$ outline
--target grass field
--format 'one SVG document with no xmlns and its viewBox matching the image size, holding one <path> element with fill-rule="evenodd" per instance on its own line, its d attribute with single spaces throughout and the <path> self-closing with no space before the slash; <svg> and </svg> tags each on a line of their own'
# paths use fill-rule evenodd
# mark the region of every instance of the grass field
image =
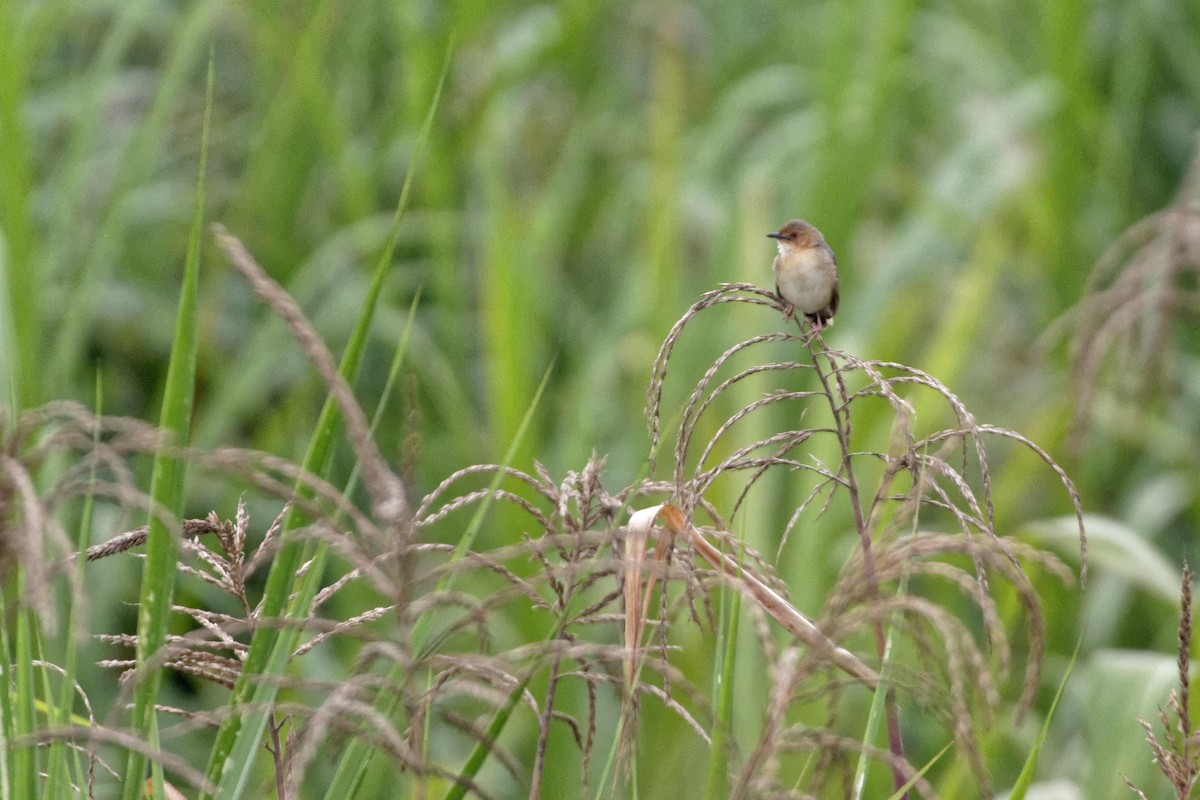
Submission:
<svg viewBox="0 0 1200 800">
<path fill-rule="evenodd" d="M 815 3 L 209 2 L 0 2 L 0 664 L 0 800 L 48 797 L 157 797 L 841 798 L 942 797 L 1104 798 L 1194 796 L 1195 740 L 1172 780 L 1161 774 L 1141 723 L 1180 709 L 1180 580 L 1200 519 L 1200 6 L 1193 2 L 837 0 Z M 772 296 L 770 232 L 794 216 L 817 224 L 839 257 L 841 302 L 836 325 L 808 348 Z"/>
</svg>

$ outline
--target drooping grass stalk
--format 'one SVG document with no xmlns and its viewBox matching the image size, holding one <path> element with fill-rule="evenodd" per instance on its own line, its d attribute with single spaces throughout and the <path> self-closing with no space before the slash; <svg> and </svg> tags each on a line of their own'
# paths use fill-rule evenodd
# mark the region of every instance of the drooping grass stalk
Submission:
<svg viewBox="0 0 1200 800">
<path fill-rule="evenodd" d="M 188 441 L 196 373 L 198 285 L 209 137 L 213 103 L 215 51 L 210 48 L 206 84 L 206 97 L 194 207 L 174 338 L 163 399 L 160 428 L 170 434 L 173 445 L 185 446 Z M 179 549 L 178 532 L 157 513 L 149 513 L 149 528 L 138 613 L 137 668 L 142 675 L 134 693 L 133 730 L 155 750 L 158 745 L 155 709 L 162 677 L 161 666 L 150 663 L 164 645 L 174 592 Z M 151 481 L 151 502 L 177 519 L 183 516 L 186 464 L 180 457 L 160 452 L 155 457 Z M 122 795 L 125 800 L 139 800 L 145 769 L 145 756 L 136 749 L 129 750 Z M 156 773 L 155 797 L 162 797 L 161 774 Z"/>
<path fill-rule="evenodd" d="M 218 798 L 238 797 L 246 789 L 251 770 L 273 713 L 271 709 L 279 691 L 279 680 L 289 664 L 302 632 L 300 626 L 287 626 L 278 630 L 270 626 L 257 628 L 252 634 L 250 647 L 229 703 L 234 710 L 244 709 L 244 714 L 232 713 L 221 726 L 208 765 L 208 778 Z M 319 586 L 327 553 L 325 542 L 315 544 L 288 535 L 309 522 L 308 515 L 293 504 L 283 522 L 279 552 L 273 560 L 259 612 L 264 619 L 284 617 L 296 621 L 306 619 Z M 304 463 L 305 472 L 321 475 L 326 473 L 332 458 L 335 435 L 344 412 L 331 391 L 317 423 Z M 338 370 L 338 377 L 347 388 L 357 372 L 378 293 L 368 298 L 356 329 Z M 219 229 L 218 238 L 228 255 L 251 280 L 261 280 L 269 291 L 279 291 L 236 239 Z M 313 492 L 300 480 L 294 490 L 299 498 L 310 499 Z M 300 564 L 309 563 L 302 577 L 297 577 Z"/>
</svg>

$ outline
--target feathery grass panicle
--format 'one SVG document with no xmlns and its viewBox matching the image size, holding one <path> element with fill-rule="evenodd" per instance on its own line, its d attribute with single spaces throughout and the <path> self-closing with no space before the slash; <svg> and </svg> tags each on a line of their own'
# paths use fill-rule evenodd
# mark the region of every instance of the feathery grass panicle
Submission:
<svg viewBox="0 0 1200 800">
<path fill-rule="evenodd" d="M 1055 560 L 996 531 L 986 444 L 994 436 L 1023 444 L 1044 459 L 1079 509 L 1071 481 L 1043 451 L 1015 432 L 978 424 L 956 396 L 930 376 L 897 363 L 864 360 L 814 342 L 804 361 L 756 357 L 801 341 L 791 333 L 755 335 L 722 351 L 689 391 L 674 439 L 671 480 L 645 480 L 613 492 L 602 484 L 604 460 L 595 456 L 557 481 L 538 463 L 531 474 L 510 465 L 481 464 L 458 469 L 411 505 L 404 536 L 386 534 L 398 524 L 390 500 L 400 484 L 358 422 L 347 425 L 359 457 L 377 463 L 369 509 L 360 509 L 335 487 L 284 459 L 244 449 L 174 448 L 151 426 L 93 416 L 70 404 L 32 411 L 15 427 L 42 448 L 73 448 L 103 468 L 87 488 L 107 502 L 146 507 L 148 499 L 134 489 L 128 459 L 164 452 L 284 508 L 259 536 L 243 498 L 230 520 L 215 513 L 182 524 L 180 585 L 196 582 L 230 600 L 222 610 L 178 603 L 172 610 L 190 630 L 169 638 L 152 663 L 230 691 L 241 680 L 250 637 L 263 628 L 292 630 L 298 636 L 289 663 L 344 647 L 358 653 L 349 670 L 332 682 L 289 669 L 272 680 L 283 695 L 255 710 L 272 720 L 263 733 L 278 796 L 295 797 L 311 772 L 353 742 L 386 754 L 415 787 L 451 786 L 450 795 L 485 792 L 479 770 L 499 769 L 538 796 L 548 791 L 549 752 L 566 740 L 587 766 L 607 742 L 623 767 L 610 780 L 633 780 L 641 715 L 669 713 L 709 747 L 715 710 L 696 684 L 685 624 L 715 632 L 714 593 L 726 587 L 744 594 L 773 683 L 762 729 L 743 755 L 730 750 L 734 796 L 784 792 L 794 752 L 815 757 L 802 782 L 814 791 L 848 783 L 848 759 L 865 755 L 894 773 L 894 784 L 933 793 L 904 755 L 899 724 L 890 724 L 886 750 L 861 739 L 850 719 L 858 686 L 910 699 L 941 720 L 988 792 L 974 722 L 998 704 L 1013 656 L 989 576 L 1012 586 L 1029 623 L 1030 654 L 1017 713 L 1027 707 L 1037 683 L 1044 636 L 1039 599 L 1023 570 L 1034 563 L 1068 577 Z M 810 526 L 844 514 L 848 494 L 861 547 L 852 549 L 815 622 L 796 607 L 774 565 L 786 549 L 805 546 Z M 305 612 L 285 618 L 266 615 L 256 574 L 278 549 L 283 519 L 294 507 L 308 522 L 290 535 L 321 544 L 332 555 Z M 754 487 L 778 470 L 810 477 L 770 558 L 733 533 L 719 506 L 728 503 L 734 518 L 758 500 Z M 653 371 L 646 416 L 658 432 L 668 363 L 684 329 L 709 307 L 740 303 L 780 310 L 772 294 L 745 284 L 725 286 L 693 306 L 667 337 Z M 319 338 L 281 288 L 258 275 L 260 290 L 287 319 L 332 384 L 340 383 Z M 854 424 L 855 408 L 880 399 L 895 415 L 888 443 L 878 450 Z M 904 653 L 862 655 L 863 636 L 890 626 L 930 661 L 912 665 Z M 732 388 L 750 380 L 786 378 L 816 381 L 812 389 L 783 388 L 729 410 Z M 780 408 L 799 410 L 804 426 L 739 442 L 745 423 Z M 145 542 L 144 529 L 134 529 L 86 550 L 89 562 L 128 555 Z M 504 733 L 520 717 L 536 727 L 533 765 L 524 772 Z M 172 734 L 222 723 L 229 712 L 158 705 L 157 711 L 181 718 Z M 913 396 L 923 392 L 941 400 L 951 426 L 926 431 L 917 423 Z M 462 525 L 484 511 L 507 527 L 463 547 Z M 53 506 L 85 492 L 79 468 L 47 493 Z M 138 681 L 130 658 L 105 658 L 102 664 L 122 671 L 122 704 Z M 108 722 L 77 733 L 81 741 L 120 742 L 121 731 Z M 958 594 L 982 621 L 982 640 L 957 604 L 932 591 L 940 585 Z M 614 702 L 623 705 L 624 722 L 610 739 L 601 721 Z M 113 647 L 136 648 L 135 635 L 101 634 Z M 252 260 L 231 240 L 224 244 L 252 275 Z M 330 386 L 348 410 L 357 406 L 347 386 Z M 807 454 L 831 446 L 838 457 L 826 465 Z M 779 628 L 806 648 L 776 645 Z M 181 771 L 178 779 L 210 791 L 196 774 Z M 293 580 L 310 575 L 316 564 L 302 560 Z M 455 753 L 466 742 L 474 751 L 459 765 Z"/>
<path fill-rule="evenodd" d="M 1156 765 L 1170 784 L 1177 800 L 1188 800 L 1194 797 L 1200 784 L 1200 734 L 1193 728 L 1190 718 L 1190 652 L 1192 632 L 1192 583 L 1195 576 L 1185 561 L 1182 571 L 1180 598 L 1180 615 L 1178 631 L 1178 688 L 1171 691 L 1166 708 L 1159 711 L 1159 720 L 1162 730 L 1161 738 L 1156 734 L 1152 725 L 1145 720 L 1138 720 L 1144 730 Z M 1128 787 L 1145 800 L 1147 796 L 1126 778 Z"/>
<path fill-rule="evenodd" d="M 987 445 L 989 439 L 1007 439 L 1025 446 L 1046 463 L 1074 506 L 1081 550 L 1087 555 L 1080 499 L 1069 477 L 1044 451 L 1018 432 L 979 423 L 953 392 L 930 375 L 900 363 L 869 360 L 828 348 L 820 338 L 781 333 L 755 335 L 724 349 L 690 389 L 675 433 L 670 494 L 683 518 L 664 521 L 676 536 L 657 539 L 654 561 L 661 565 L 674 538 L 687 542 L 766 611 L 813 650 L 790 666 L 775 665 L 793 699 L 811 691 L 805 685 L 834 664 L 861 677 L 872 659 L 853 655 L 832 642 L 856 641 L 863 631 L 874 631 L 875 659 L 887 666 L 884 628 L 897 625 L 925 656 L 918 668 L 899 663 L 889 669 L 897 691 L 911 694 L 952 720 L 953 738 L 969 761 L 985 794 L 988 782 L 972 719 L 1000 703 L 1000 682 L 1010 670 L 1011 651 L 988 576 L 999 577 L 1014 588 L 1029 621 L 1030 653 L 1016 715 L 1027 709 L 1039 684 L 1044 631 L 1039 598 L 1024 570 L 1028 563 L 1050 566 L 1052 573 L 1070 577 L 1054 558 L 1010 539 L 997 530 Z M 735 515 L 749 500 L 753 487 L 778 468 L 808 481 L 793 479 L 802 488 L 787 527 L 777 538 L 780 554 L 791 535 L 849 507 L 850 519 L 838 525 L 856 530 L 858 542 L 828 598 L 820 621 L 792 629 L 785 620 L 797 614 L 783 591 L 774 600 L 754 589 L 758 571 L 773 575 L 770 565 L 737 562 L 727 569 L 687 519 L 716 496 L 730 498 Z M 665 384 L 672 355 L 685 330 L 715 305 L 736 303 L 782 310 L 774 294 L 744 283 L 708 292 L 673 326 L 657 357 L 646 399 L 652 456 L 660 444 Z M 747 764 L 770 765 L 777 760 L 771 748 L 792 748 L 799 742 L 840 743 L 833 733 L 811 736 L 785 724 L 778 682 L 760 743 Z M 634 655 L 658 567 L 650 570 L 645 590 L 631 586 L 647 557 L 635 549 L 626 579 L 626 612 L 638 619 L 627 631 L 627 646 Z M 877 398 L 892 412 L 891 438 L 884 449 L 855 428 L 855 409 Z M 898 792 L 916 772 L 906 765 L 897 710 L 889 688 L 887 707 L 890 766 Z M 983 619 L 984 642 L 980 642 L 958 605 L 921 597 L 914 589 L 942 583 L 957 588 Z M 789 409 L 804 426 L 788 430 L 759 424 L 759 437 L 746 442 L 739 434 L 748 420 L 777 408 Z M 921 394 L 939 399 L 951 425 L 923 428 L 914 411 Z M 750 379 L 779 382 L 759 399 L 732 400 L 731 388 Z M 807 360 L 778 360 L 776 350 L 785 345 L 809 345 Z M 815 384 L 809 389 L 796 388 L 792 374 Z M 838 453 L 834 464 L 823 463 L 815 454 Z M 823 682 L 836 694 L 845 692 L 845 684 Z M 780 653 L 764 646 L 774 665 Z M 667 619 L 659 617 L 657 628 L 665 631 Z M 739 553 L 738 545 L 726 539 L 732 553 Z"/>
<path fill-rule="evenodd" d="M 320 610 L 335 596 L 364 581 L 374 598 L 396 596 L 385 564 L 398 556 L 395 550 L 371 553 L 381 540 L 373 535 L 362 537 L 357 527 L 335 529 L 333 516 L 344 511 L 339 503 L 306 502 L 312 520 L 306 535 L 319 537 L 345 558 L 350 568 L 315 596 L 312 615 L 302 625 L 310 638 L 292 656 L 299 659 L 337 640 L 357 640 L 363 647 L 358 669 L 330 693 L 324 683 L 288 678 L 282 683 L 292 695 L 318 697 L 315 705 L 288 703 L 290 738 L 285 746 L 277 724 L 267 749 L 284 754 L 277 763 L 278 782 L 297 786 L 319 752 L 319 742 L 355 737 L 393 755 L 414 775 L 451 780 L 470 788 L 476 783 L 438 762 L 436 747 L 411 740 L 427 719 L 462 731 L 470 739 L 482 734 L 463 716 L 462 703 L 500 706 L 504 690 L 548 668 L 547 694 L 541 703 L 525 690 L 522 703 L 537 714 L 543 751 L 549 742 L 552 725 L 567 724 L 586 761 L 596 745 L 596 688 L 614 684 L 624 649 L 591 641 L 593 632 L 615 624 L 619 591 L 612 554 L 615 515 L 625 502 L 608 494 L 600 484 L 601 459 L 594 459 L 556 486 L 542 467 L 537 477 L 510 468 L 482 465 L 458 471 L 418 503 L 413 530 L 435 531 L 489 497 L 520 510 L 532 524 L 529 534 L 491 551 L 470 551 L 456 560 L 453 547 L 427 542 L 409 547 L 420 568 L 412 577 L 414 602 L 402 608 L 386 603 L 340 619 L 321 617 Z M 250 517 L 241 503 L 233 520 L 220 521 L 215 515 L 185 522 L 183 581 L 198 580 L 231 597 L 241 614 L 216 613 L 202 608 L 175 606 L 175 612 L 192 620 L 193 633 L 171 637 L 155 661 L 169 669 L 232 689 L 246 653 L 246 638 L 259 625 L 297 624 L 261 617 L 261 604 L 250 593 L 254 569 L 264 564 L 263 550 L 274 548 L 275 537 L 265 534 L 257 548 L 250 545 Z M 503 620 L 519 607 L 530 609 L 546 619 L 547 640 L 520 643 L 498 634 Z M 417 662 L 407 649 L 394 647 L 396 628 L 409 629 L 425 614 L 435 615 L 434 637 Z M 231 476 L 241 476 L 269 461 L 270 469 L 288 471 L 278 462 L 246 453 L 240 470 L 232 470 L 233 450 L 210 456 L 194 451 L 181 451 L 203 466 L 218 464 Z M 89 549 L 92 561 L 127 553 L 145 542 L 140 528 Z M 590 699 L 588 712 L 579 720 L 557 707 L 556 695 L 577 681 Z M 409 675 L 432 669 L 434 679 L 427 688 L 415 680 L 396 685 L 381 679 L 380 666 L 400 659 Z M 399 692 L 408 723 L 391 720 L 374 709 L 374 697 Z M 459 486 L 498 474 L 525 491 L 502 488 L 493 493 Z M 699 731 L 704 729 L 671 695 L 648 688 Z M 429 591 L 448 573 L 472 579 L 449 592 Z M 258 490 L 276 490 L 295 503 L 286 482 L 257 481 Z M 100 639 L 132 649 L 136 636 L 103 634 Z M 220 719 L 208 713 L 181 712 L 188 724 Z M 131 659 L 104 659 L 103 665 L 129 671 Z M 488 745 L 501 760 L 516 763 L 496 741 Z M 181 710 L 159 705 L 159 711 L 179 714 Z"/>
<path fill-rule="evenodd" d="M 1173 204 L 1138 221 L 1112 243 L 1092 269 L 1081 301 L 1051 328 L 1048 341 L 1069 331 L 1075 418 L 1071 437 L 1075 449 L 1081 448 L 1098 398 L 1107 385 L 1121 397 L 1137 396 L 1140 405 L 1150 398 L 1152 389 L 1173 382 L 1174 356 L 1178 353 L 1177 322 L 1200 319 L 1196 288 L 1200 281 L 1200 146 L 1198 142 Z"/>
<path fill-rule="evenodd" d="M 67 505 L 89 494 L 113 501 L 128 515 L 141 508 L 156 508 L 139 488 L 127 460 L 140 455 L 150 455 L 161 449 L 167 437 L 151 425 L 128 418 L 95 416 L 82 405 L 65 401 L 57 401 L 23 412 L 17 419 L 0 418 L 0 511 L 9 523 L 0 527 L 0 570 L 21 569 L 24 575 L 25 600 L 52 626 L 55 614 L 48 603 L 49 582 L 61 573 L 75 581 L 69 560 L 73 546 L 59 519 Z M 70 463 L 47 485 L 35 486 L 34 476 L 48 463 L 65 457 Z"/>
</svg>

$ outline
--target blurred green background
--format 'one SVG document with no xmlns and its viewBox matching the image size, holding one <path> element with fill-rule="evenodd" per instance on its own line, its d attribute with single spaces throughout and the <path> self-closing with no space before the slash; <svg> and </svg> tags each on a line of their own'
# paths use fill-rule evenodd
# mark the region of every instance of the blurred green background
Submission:
<svg viewBox="0 0 1200 800">
<path fill-rule="evenodd" d="M 657 346 L 691 303 L 722 281 L 770 284 L 771 230 L 795 216 L 823 229 L 841 264 L 842 311 L 827 341 L 860 357 L 901 361 L 946 383 L 979 420 L 1015 429 L 1039 443 L 1074 476 L 1093 523 L 1093 570 L 1087 591 L 1044 587 L 1051 637 L 1046 682 L 1052 689 L 1080 635 L 1085 651 L 1040 762 L 1049 797 L 1127 797 L 1120 774 L 1156 791 L 1138 718 L 1165 701 L 1174 658 L 1178 562 L 1193 551 L 1200 510 L 1200 379 L 1195 308 L 1172 318 L 1168 380 L 1136 395 L 1101 389 L 1086 447 L 1066 447 L 1075 404 L 1068 350 L 1050 326 L 1081 299 L 1094 263 L 1126 228 L 1177 199 L 1200 129 L 1200 5 L 1192 0 L 713 2 L 188 2 L 7 2 L 0 4 L 0 200 L 4 302 L 2 392 L 23 409 L 64 397 L 92 406 L 99 377 L 105 412 L 155 420 L 172 333 L 198 160 L 204 69 L 212 42 L 217 75 L 206 218 L 224 223 L 298 300 L 337 353 L 351 331 L 445 60 L 446 89 L 417 172 L 368 362 L 356 390 L 368 410 L 376 404 L 414 293 L 422 291 L 401 393 L 378 436 L 385 455 L 408 468 L 418 497 L 459 467 L 501 459 L 550 364 L 549 386 L 514 464 L 526 470 L 538 459 L 556 478 L 603 453 L 610 491 L 645 474 L 649 443 L 641 409 Z M 246 445 L 298 459 L 326 394 L 290 336 L 208 243 L 201 270 L 202 332 L 193 440 L 198 446 Z M 1076 563 L 1075 545 L 1058 519 L 1070 506 L 1051 472 L 1002 449 L 993 467 L 1002 532 L 1026 531 Z M 668 409 L 726 345 L 784 325 L 774 312 L 715 312 L 673 360 Z M 832 579 L 823 559 L 793 558 L 782 565 L 802 608 L 817 609 Z M 1036 714 L 984 751 L 1000 786 L 1011 780 L 1039 722 Z M 769 552 L 795 504 L 776 481 L 747 524 Z M 189 485 L 194 514 L 233 509 L 218 483 Z M 845 520 L 822 519 L 831 534 L 845 534 Z M 112 607 L 127 587 L 102 587 Z M 940 772 L 944 792 L 964 777 Z"/>
</svg>

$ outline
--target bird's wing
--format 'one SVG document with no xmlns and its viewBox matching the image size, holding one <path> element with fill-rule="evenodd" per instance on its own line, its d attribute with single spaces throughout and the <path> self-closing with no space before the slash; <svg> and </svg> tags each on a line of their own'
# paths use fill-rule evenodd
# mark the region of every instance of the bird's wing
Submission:
<svg viewBox="0 0 1200 800">
<path fill-rule="evenodd" d="M 831 248 L 826 245 L 826 249 L 828 253 L 833 267 L 834 275 L 834 282 L 832 294 L 828 309 L 830 320 L 834 317 L 838 311 L 840 298 L 839 287 L 837 273 L 837 262 L 836 255 Z"/>
</svg>

